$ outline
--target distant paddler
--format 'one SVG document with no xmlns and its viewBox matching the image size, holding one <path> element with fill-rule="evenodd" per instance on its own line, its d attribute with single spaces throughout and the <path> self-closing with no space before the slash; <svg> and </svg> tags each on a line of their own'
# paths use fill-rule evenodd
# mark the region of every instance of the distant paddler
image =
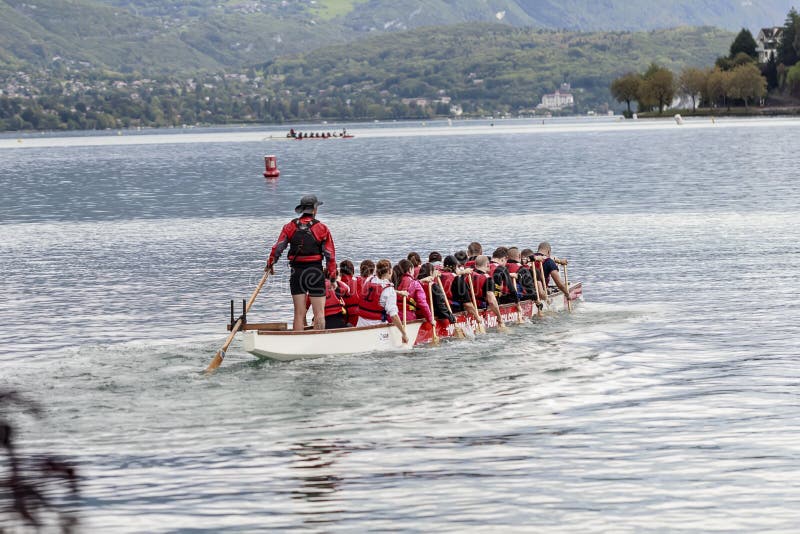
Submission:
<svg viewBox="0 0 800 534">
<path fill-rule="evenodd" d="M 326 292 L 325 279 L 335 280 L 337 275 L 334 243 L 328 227 L 316 219 L 317 210 L 323 203 L 314 195 L 307 195 L 302 197 L 295 211 L 299 216 L 284 226 L 268 258 L 265 270 L 269 272 L 273 271 L 275 263 L 288 245 L 288 258 L 291 267 L 290 286 L 294 308 L 293 330 L 303 332 L 306 313 L 306 296 L 309 296 L 314 315 L 313 324 L 314 330 L 323 330 L 325 326 L 325 298 Z M 323 271 L 323 257 L 326 262 L 327 273 Z"/>
<path fill-rule="evenodd" d="M 552 279 L 557 288 L 564 294 L 568 301 L 575 300 L 575 298 L 570 296 L 569 289 L 561 279 L 559 275 L 559 268 L 557 262 L 551 256 L 552 249 L 548 242 L 541 242 L 538 247 L 538 252 L 534 255 L 538 257 L 536 261 L 541 261 L 541 270 L 543 278 L 543 284 L 546 290 L 550 279 Z"/>
</svg>

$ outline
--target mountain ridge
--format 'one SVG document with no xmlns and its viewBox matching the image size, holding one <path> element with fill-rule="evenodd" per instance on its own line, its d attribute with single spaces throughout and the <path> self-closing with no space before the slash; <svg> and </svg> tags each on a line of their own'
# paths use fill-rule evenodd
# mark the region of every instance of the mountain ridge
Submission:
<svg viewBox="0 0 800 534">
<path fill-rule="evenodd" d="M 709 0 L 702 3 L 684 0 L 626 2 L 622 0 L 605 0 L 600 3 L 583 0 L 460 0 L 456 2 L 437 0 L 318 0 L 314 4 L 304 0 L 216 0 L 177 0 L 167 3 L 157 0 L 37 0 L 0 0 L 0 67 L 53 67 L 54 60 L 64 62 L 72 68 L 100 68 L 123 72 L 165 73 L 203 69 L 239 68 L 328 46 L 355 41 L 367 36 L 422 27 L 493 21 L 511 26 L 587 31 L 650 30 L 667 26 L 709 25 L 736 30 L 745 22 L 754 30 L 760 25 L 780 25 L 793 1 L 777 0 L 744 3 L 731 0 Z"/>
</svg>

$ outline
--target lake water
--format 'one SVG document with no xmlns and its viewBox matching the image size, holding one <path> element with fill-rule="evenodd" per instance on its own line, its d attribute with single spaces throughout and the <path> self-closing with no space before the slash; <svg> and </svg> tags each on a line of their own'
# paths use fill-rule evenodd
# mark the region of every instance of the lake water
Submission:
<svg viewBox="0 0 800 534">
<path fill-rule="evenodd" d="M 268 141 L 266 129 L 149 136 L 84 137 L 0 139 L 0 326 L 0 388 L 19 390 L 45 408 L 41 419 L 17 415 L 21 452 L 58 454 L 77 464 L 82 477 L 81 526 L 87 532 L 247 531 L 301 529 L 311 531 L 544 531 L 583 532 L 704 531 L 797 531 L 800 527 L 800 390 L 798 276 L 800 264 L 799 120 L 621 122 L 605 120 L 520 122 L 352 127 L 355 139 L 318 142 Z M 480 338 L 401 354 L 371 354 L 279 363 L 254 359 L 235 342 L 219 371 L 207 379 L 201 373 L 225 338 L 229 299 L 248 298 L 261 275 L 266 253 L 302 194 L 312 192 L 325 202 L 318 215 L 333 231 L 339 259 L 401 258 L 410 250 L 452 252 L 477 239 L 488 251 L 499 245 L 530 246 L 548 239 L 556 256 L 570 258 L 570 280 L 583 280 L 585 301 L 576 311 Z M 291 306 L 285 257 L 249 315 L 264 320 L 288 319 Z M 277 154 L 281 178 L 270 182 L 261 177 L 264 153 Z"/>
</svg>

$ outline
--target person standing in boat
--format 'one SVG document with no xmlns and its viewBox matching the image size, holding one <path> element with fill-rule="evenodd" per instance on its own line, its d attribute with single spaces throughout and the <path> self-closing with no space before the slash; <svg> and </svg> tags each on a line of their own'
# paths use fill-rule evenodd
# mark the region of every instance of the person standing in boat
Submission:
<svg viewBox="0 0 800 534">
<path fill-rule="evenodd" d="M 558 265 L 551 257 L 552 248 L 548 242 L 541 242 L 538 247 L 538 251 L 535 255 L 538 261 L 542 261 L 542 268 L 544 276 L 543 284 L 546 289 L 551 278 L 557 288 L 570 300 L 576 300 L 570 294 L 569 290 L 560 278 Z"/>
<path fill-rule="evenodd" d="M 285 225 L 270 252 L 265 270 L 274 272 L 274 264 L 288 245 L 288 259 L 291 267 L 290 286 L 294 308 L 293 330 L 301 332 L 304 328 L 306 309 L 306 295 L 309 295 L 314 316 L 313 325 L 315 330 L 323 330 L 325 326 L 325 276 L 321 262 L 326 259 L 327 277 L 335 281 L 337 274 L 334 243 L 329 228 L 315 218 L 319 206 L 323 204 L 315 195 L 304 195 L 294 210 L 299 216 Z"/>
<path fill-rule="evenodd" d="M 401 331 L 403 344 L 408 344 L 408 337 L 404 325 L 399 316 L 397 304 L 397 294 L 390 280 L 392 269 L 390 260 L 382 259 L 376 263 L 376 274 L 368 278 L 363 284 L 359 302 L 359 312 L 358 327 L 378 325 L 389 321 Z"/>
</svg>

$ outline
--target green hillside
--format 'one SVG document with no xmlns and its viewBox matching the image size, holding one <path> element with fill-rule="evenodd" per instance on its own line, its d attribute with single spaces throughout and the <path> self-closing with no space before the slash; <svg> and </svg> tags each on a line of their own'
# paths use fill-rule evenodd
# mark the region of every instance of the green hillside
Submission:
<svg viewBox="0 0 800 534">
<path fill-rule="evenodd" d="M 500 24 L 467 24 L 377 35 L 351 44 L 334 46 L 287 58 L 280 58 L 246 68 L 153 76 L 97 70 L 41 69 L 31 74 L 0 70 L 0 85 L 7 93 L 0 96 L 0 130 L 114 128 L 136 126 L 162 126 L 190 124 L 268 123 L 330 119 L 335 120 L 400 119 L 448 116 L 458 108 L 468 115 L 531 113 L 545 93 L 553 92 L 564 82 L 571 83 L 577 107 L 571 111 L 604 110 L 614 104 L 608 90 L 611 81 L 623 72 L 644 70 L 653 60 L 676 71 L 687 65 L 708 65 L 727 50 L 735 34 L 714 28 L 685 28 L 647 32 L 563 32 L 515 28 Z"/>
<path fill-rule="evenodd" d="M 511 111 L 536 106 L 542 94 L 553 92 L 563 82 L 569 82 L 577 92 L 578 109 L 591 109 L 610 102 L 608 88 L 612 79 L 625 72 L 644 68 L 653 61 L 676 71 L 687 65 L 703 66 L 710 64 L 729 47 L 733 33 L 712 28 L 684 28 L 635 33 L 627 32 L 604 32 L 588 33 L 522 29 L 496 24 L 467 24 L 446 28 L 430 28 L 372 37 L 352 44 L 328 48 L 294 58 L 276 60 L 263 65 L 264 70 L 273 80 L 273 88 L 321 95 L 317 100 L 339 96 L 358 99 L 369 98 L 376 102 L 386 98 L 385 92 L 397 98 L 436 98 L 445 94 L 469 110 L 477 109 Z"/>
<path fill-rule="evenodd" d="M 762 25 L 781 24 L 793 0 L 762 0 L 754 3 L 737 0 L 644 0 L 633 2 L 618 0 L 458 0 L 234 0 L 0 0 L 0 67 L 52 67 L 54 58 L 71 69 L 108 69 L 120 72 L 140 72 L 152 75 L 208 69 L 239 68 L 286 56 L 382 34 L 423 27 L 492 22 L 510 26 L 588 31 L 637 30 L 692 25 L 710 25 L 737 30 L 743 25 L 755 30 Z"/>
</svg>

